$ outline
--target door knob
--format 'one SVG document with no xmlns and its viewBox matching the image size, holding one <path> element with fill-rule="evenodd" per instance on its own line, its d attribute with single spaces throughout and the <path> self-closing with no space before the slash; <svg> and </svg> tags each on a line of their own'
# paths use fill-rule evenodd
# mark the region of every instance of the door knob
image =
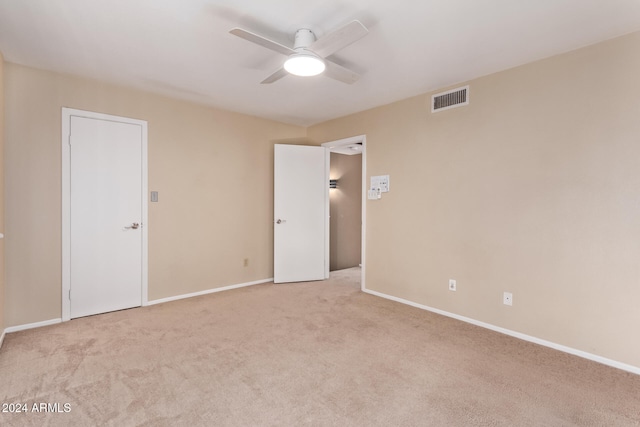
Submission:
<svg viewBox="0 0 640 427">
<path fill-rule="evenodd" d="M 131 226 L 126 226 L 123 228 L 128 229 L 138 229 L 140 225 L 139 223 L 132 223 Z"/>
</svg>

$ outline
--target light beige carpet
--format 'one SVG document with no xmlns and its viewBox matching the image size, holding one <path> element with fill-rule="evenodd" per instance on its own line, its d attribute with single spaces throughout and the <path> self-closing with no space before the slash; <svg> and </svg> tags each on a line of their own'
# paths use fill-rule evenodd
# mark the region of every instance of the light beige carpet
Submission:
<svg viewBox="0 0 640 427">
<path fill-rule="evenodd" d="M 0 413 L 0 425 L 90 426 L 95 425 L 144 426 L 301 426 L 619 426 L 640 425 L 640 377 L 437 315 L 359 292 L 358 268 L 336 272 L 329 281 L 278 285 L 266 284 L 148 307 L 84 318 L 49 327 L 8 334 L 0 353 L 0 403 L 26 403 L 30 412 L 34 403 L 58 403 L 60 412 Z"/>
</svg>

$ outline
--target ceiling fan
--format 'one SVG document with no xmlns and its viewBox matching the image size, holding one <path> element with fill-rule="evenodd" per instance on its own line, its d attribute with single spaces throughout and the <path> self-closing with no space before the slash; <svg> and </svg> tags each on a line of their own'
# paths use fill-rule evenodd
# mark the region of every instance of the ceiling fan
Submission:
<svg viewBox="0 0 640 427">
<path fill-rule="evenodd" d="M 295 75 L 306 76 L 316 75 L 324 72 L 326 76 L 351 85 L 360 78 L 358 74 L 326 58 L 367 35 L 369 30 L 360 22 L 355 20 L 317 40 L 311 29 L 300 29 L 296 31 L 293 49 L 259 35 L 240 28 L 233 28 L 230 33 L 246 40 L 287 56 L 288 57 L 283 66 L 261 82 L 263 84 L 273 83 L 290 73 Z"/>
</svg>

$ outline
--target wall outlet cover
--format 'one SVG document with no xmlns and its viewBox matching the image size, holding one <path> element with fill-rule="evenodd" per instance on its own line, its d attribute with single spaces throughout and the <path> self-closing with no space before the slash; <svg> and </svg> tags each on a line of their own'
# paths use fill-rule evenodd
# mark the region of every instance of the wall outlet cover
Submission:
<svg viewBox="0 0 640 427">
<path fill-rule="evenodd" d="M 506 305 L 512 306 L 513 304 L 513 297 L 512 293 L 508 292 L 504 292 L 503 295 L 503 304 Z"/>
<path fill-rule="evenodd" d="M 448 286 L 450 291 L 456 291 L 457 287 L 457 283 L 456 280 L 452 279 L 449 279 L 449 286 Z"/>
</svg>

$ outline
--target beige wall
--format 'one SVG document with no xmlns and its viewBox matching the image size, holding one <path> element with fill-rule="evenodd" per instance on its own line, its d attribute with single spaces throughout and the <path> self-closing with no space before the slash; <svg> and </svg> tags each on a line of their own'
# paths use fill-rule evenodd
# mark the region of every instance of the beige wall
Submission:
<svg viewBox="0 0 640 427">
<path fill-rule="evenodd" d="M 4 220 L 4 136 L 4 59 L 2 54 L 0 51 L 0 233 L 5 233 Z M 4 263 L 4 239 L 0 239 L 0 337 L 4 331 L 5 325 L 4 290 L 5 286 L 4 275 L 5 270 Z"/>
<path fill-rule="evenodd" d="M 431 115 L 428 94 L 311 127 L 307 135 L 318 143 L 361 134 L 367 135 L 367 174 L 390 174 L 393 189 L 380 200 L 367 202 L 366 284 L 367 288 L 629 364 L 640 368 L 640 342 L 637 338 L 640 319 L 640 90 L 640 32 L 469 82 L 471 105 Z M 502 291 L 513 292 L 514 303 L 511 308 L 502 304 Z M 458 292 L 447 291 L 448 278 L 458 279 Z"/>
<path fill-rule="evenodd" d="M 330 271 L 358 266 L 361 261 L 361 244 L 362 168 L 362 155 L 347 155 L 336 153 L 331 153 L 330 164 L 330 179 L 338 179 L 338 187 L 330 191 Z"/>
<path fill-rule="evenodd" d="M 60 318 L 61 314 L 61 106 L 147 120 L 149 140 L 149 191 L 159 191 L 159 203 L 149 203 L 149 299 L 152 300 L 272 277 L 273 201 L 273 143 L 296 143 L 305 138 L 306 129 L 173 100 L 106 84 L 6 63 L 5 70 L 6 122 L 6 279 L 6 327 Z M 249 258 L 249 266 L 243 267 L 244 258 Z"/>
</svg>

